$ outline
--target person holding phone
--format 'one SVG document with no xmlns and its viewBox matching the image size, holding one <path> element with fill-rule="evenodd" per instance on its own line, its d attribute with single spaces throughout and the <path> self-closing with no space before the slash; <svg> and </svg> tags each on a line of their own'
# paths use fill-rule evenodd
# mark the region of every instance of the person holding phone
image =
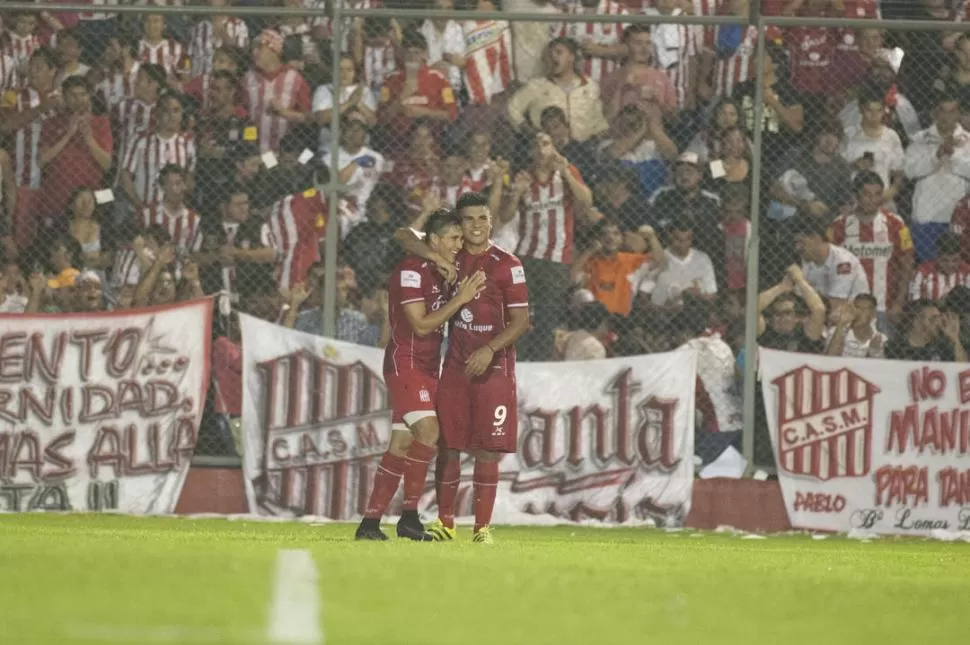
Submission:
<svg viewBox="0 0 970 645">
<path fill-rule="evenodd" d="M 881 93 L 864 89 L 858 99 L 861 121 L 858 126 L 847 126 L 840 156 L 853 167 L 853 176 L 864 171 L 872 171 L 878 175 L 886 188 L 883 194 L 883 207 L 895 212 L 893 202 L 904 180 L 903 168 L 904 152 L 899 135 L 891 128 L 883 124 L 886 109 Z"/>
</svg>

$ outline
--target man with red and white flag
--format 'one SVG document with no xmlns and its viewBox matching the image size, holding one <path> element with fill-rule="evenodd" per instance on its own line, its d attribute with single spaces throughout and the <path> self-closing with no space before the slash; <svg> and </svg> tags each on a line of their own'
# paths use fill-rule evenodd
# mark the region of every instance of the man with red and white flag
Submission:
<svg viewBox="0 0 970 645">
<path fill-rule="evenodd" d="M 911 300 L 928 300 L 939 302 L 956 286 L 970 287 L 970 264 L 961 258 L 961 241 L 959 236 L 949 231 L 941 235 L 937 242 L 936 259 L 924 262 L 918 268 L 913 277 L 909 294 Z"/>
<path fill-rule="evenodd" d="M 261 32 L 254 42 L 253 57 L 255 68 L 249 71 L 242 80 L 242 90 L 249 115 L 256 123 L 259 133 L 259 145 L 262 152 L 278 150 L 280 142 L 290 129 L 291 125 L 305 123 L 310 116 L 311 104 L 310 88 L 299 71 L 283 64 L 282 59 L 283 38 L 277 31 L 266 29 Z"/>
<path fill-rule="evenodd" d="M 885 185 L 879 175 L 871 171 L 861 171 L 853 181 L 857 204 L 856 211 L 841 216 L 833 222 L 828 237 L 831 243 L 845 248 L 858 257 L 867 277 L 870 290 L 877 301 L 881 328 L 885 330 L 887 316 L 895 321 L 907 299 L 913 269 L 914 247 L 908 227 L 900 217 L 883 209 Z"/>
</svg>

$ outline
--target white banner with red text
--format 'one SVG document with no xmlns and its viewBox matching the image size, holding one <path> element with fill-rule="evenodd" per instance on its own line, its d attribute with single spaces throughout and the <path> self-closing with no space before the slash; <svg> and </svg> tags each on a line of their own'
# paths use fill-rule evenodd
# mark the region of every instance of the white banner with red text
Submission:
<svg viewBox="0 0 970 645">
<path fill-rule="evenodd" d="M 0 315 L 0 511 L 106 511 L 137 514 L 173 514 L 193 456 L 208 385 L 212 304 L 209 299 L 176 305 L 111 313 L 16 315 Z"/>
<path fill-rule="evenodd" d="M 859 530 L 888 534 L 928 535 L 935 531 L 960 531 L 970 529 L 970 395 L 970 366 L 956 363 L 929 363 L 819 356 L 760 349 L 759 366 L 767 418 L 785 504 L 793 527 L 843 532 Z"/>
<path fill-rule="evenodd" d="M 609 524 L 641 522 L 680 524 L 689 510 L 692 488 L 696 352 L 687 349 L 664 354 L 578 363 L 518 364 L 519 451 L 503 458 L 494 520 L 496 524 L 525 524 L 564 520 L 598 520 Z M 317 516 L 346 521 L 359 517 L 366 504 L 376 467 L 390 437 L 390 404 L 382 377 L 383 351 L 301 333 L 240 314 L 243 343 L 243 398 L 244 478 L 251 513 L 280 517 Z M 471 461 L 465 462 L 458 501 L 458 515 L 471 515 Z M 419 510 L 434 512 L 433 476 L 431 472 Z M 397 513 L 400 491 L 389 513 Z"/>
</svg>

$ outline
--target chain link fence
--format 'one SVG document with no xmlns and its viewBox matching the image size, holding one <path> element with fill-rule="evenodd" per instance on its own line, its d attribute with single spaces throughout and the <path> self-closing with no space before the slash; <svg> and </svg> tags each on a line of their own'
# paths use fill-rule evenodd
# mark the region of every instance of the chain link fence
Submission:
<svg viewBox="0 0 970 645">
<path fill-rule="evenodd" d="M 493 4 L 486 0 L 456 11 L 450 0 L 426 4 L 284 0 L 269 9 L 226 1 L 172 2 L 2 6 L 0 150 L 4 311 L 88 311 L 160 304 L 207 295 L 216 299 L 213 381 L 197 455 L 232 461 L 241 403 L 240 347 L 235 312 L 242 311 L 308 332 L 378 346 L 386 324 L 385 278 L 402 253 L 393 239 L 399 227 L 420 228 L 428 213 L 476 190 L 490 199 L 495 242 L 521 256 L 529 279 L 534 328 L 518 345 L 524 361 L 580 360 L 661 352 L 688 342 L 699 349 L 697 453 L 705 465 L 733 446 L 753 465 L 771 471 L 773 458 L 750 349 L 761 346 L 851 356 L 936 358 L 939 312 L 968 312 L 970 221 L 970 39 L 958 29 L 966 8 L 939 0 L 762 0 L 760 19 L 747 0 L 592 0 Z"/>
</svg>

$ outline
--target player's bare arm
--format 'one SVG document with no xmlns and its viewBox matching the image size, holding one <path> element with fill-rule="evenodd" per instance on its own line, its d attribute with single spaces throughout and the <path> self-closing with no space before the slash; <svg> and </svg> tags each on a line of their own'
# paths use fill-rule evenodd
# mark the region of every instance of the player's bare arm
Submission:
<svg viewBox="0 0 970 645">
<path fill-rule="evenodd" d="M 480 271 L 460 281 L 456 295 L 450 301 L 436 311 L 427 312 L 425 304 L 421 302 L 408 303 L 404 308 L 404 312 L 410 326 L 419 337 L 425 336 L 440 328 L 466 304 L 470 302 L 484 289 L 486 277 L 484 273 Z"/>
<path fill-rule="evenodd" d="M 485 372 L 491 363 L 495 353 L 513 344 L 530 329 L 529 311 L 527 307 L 518 307 L 509 309 L 510 323 L 504 330 L 482 347 L 472 353 L 466 362 L 466 375 L 473 377 L 478 376 Z"/>
<path fill-rule="evenodd" d="M 454 283 L 457 276 L 457 271 L 453 262 L 446 259 L 432 249 L 409 227 L 402 227 L 396 230 L 393 237 L 407 254 L 416 256 L 434 263 L 438 271 L 449 284 Z"/>
</svg>

